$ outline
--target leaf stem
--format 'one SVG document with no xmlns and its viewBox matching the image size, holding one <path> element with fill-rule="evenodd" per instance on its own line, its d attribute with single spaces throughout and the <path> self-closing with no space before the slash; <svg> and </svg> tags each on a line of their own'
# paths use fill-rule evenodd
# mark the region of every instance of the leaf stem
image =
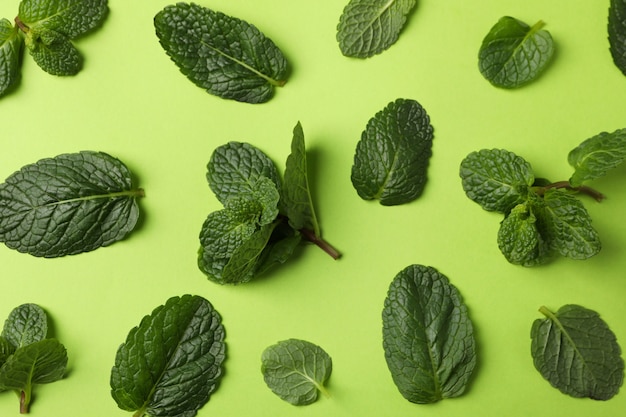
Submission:
<svg viewBox="0 0 626 417">
<path fill-rule="evenodd" d="M 19 17 L 20 16 L 16 16 L 14 20 L 16 25 L 22 32 L 27 33 L 31 30 L 30 29 L 26 24 L 24 24 Z"/>
<path fill-rule="evenodd" d="M 598 191 L 590 187 L 584 185 L 576 187 L 572 186 L 568 181 L 560 181 L 558 182 L 552 183 L 545 186 L 539 187 L 536 191 L 538 195 L 542 196 L 550 189 L 566 189 L 572 191 L 579 192 L 589 196 L 600 202 L 605 199 L 604 195 Z"/>
<path fill-rule="evenodd" d="M 20 390 L 20 414 L 27 414 L 29 413 L 30 397 L 30 392 L 26 392 L 26 390 L 22 390 L 21 392 Z"/>
<path fill-rule="evenodd" d="M 340 258 L 341 254 L 333 247 L 327 242 L 318 236 L 312 231 L 304 228 L 299 230 L 302 234 L 306 240 L 316 245 L 329 255 L 336 260 Z"/>
</svg>

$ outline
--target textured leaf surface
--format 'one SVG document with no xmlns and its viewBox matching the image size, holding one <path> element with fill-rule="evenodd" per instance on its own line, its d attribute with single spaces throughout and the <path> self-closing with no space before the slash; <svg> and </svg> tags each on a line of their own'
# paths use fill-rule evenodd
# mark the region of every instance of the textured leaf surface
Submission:
<svg viewBox="0 0 626 417">
<path fill-rule="evenodd" d="M 0 97 L 17 82 L 20 72 L 20 54 L 24 40 L 19 35 L 13 24 L 8 19 L 0 19 Z"/>
<path fill-rule="evenodd" d="M 610 51 L 615 64 L 626 76 L 626 0 L 611 0 L 610 4 L 608 20 L 608 36 L 610 47 Z"/>
<path fill-rule="evenodd" d="M 130 331 L 125 342 L 119 347 L 111 374 L 111 394 L 121 409 L 129 411 L 139 411 L 138 415 L 146 414 L 154 417 L 167 416 L 192 417 L 207 402 L 217 386 L 222 375 L 222 364 L 225 358 L 224 330 L 219 314 L 207 300 L 198 296 L 172 297 L 163 305 L 155 309 L 151 315 L 144 317 L 139 325 Z"/>
<path fill-rule="evenodd" d="M 510 263 L 526 266 L 533 266 L 544 262 L 550 253 L 549 247 L 537 228 L 536 223 L 537 219 L 531 209 L 525 204 L 521 204 L 512 209 L 510 213 L 502 222 L 498 234 L 498 245 L 502 253 Z"/>
<path fill-rule="evenodd" d="M 11 344 L 15 349 L 37 342 L 46 338 L 48 329 L 47 316 L 43 309 L 35 304 L 23 304 L 12 310 L 4 324 L 1 336 Z"/>
<path fill-rule="evenodd" d="M 65 347 L 55 339 L 44 339 L 17 349 L 13 355 L 9 357 L 5 363 L 0 369 L 0 387 L 4 389 L 23 391 L 30 391 L 33 384 L 41 384 L 54 382 L 63 378 L 67 363 L 67 355 Z"/>
<path fill-rule="evenodd" d="M 421 105 L 413 100 L 398 99 L 379 112 L 370 120 L 357 145 L 351 177 L 352 182 L 360 197 L 367 200 L 378 199 L 382 205 L 394 205 L 401 204 L 414 200 L 422 194 L 427 178 L 427 170 L 432 147 L 433 131 L 428 115 Z"/>
<path fill-rule="evenodd" d="M 70 39 L 75 38 L 95 28 L 101 24 L 105 18 L 108 11 L 107 0 L 21 0 L 19 8 L 18 16 L 21 21 L 32 30 L 38 30 L 42 29 L 51 30 L 64 35 Z"/>
<path fill-rule="evenodd" d="M 583 182 L 599 178 L 605 175 L 607 171 L 612 169 L 623 163 L 626 158 L 626 129 L 620 129 L 611 133 L 603 132 L 582 142 L 579 146 L 571 151 L 568 156 L 569 164 L 574 167 L 575 171 L 570 179 L 571 186 L 581 186 Z"/>
<path fill-rule="evenodd" d="M 274 93 L 274 87 L 284 85 L 287 78 L 287 61 L 277 46 L 254 26 L 242 20 L 193 4 L 178 3 L 167 7 L 157 14 L 154 20 L 156 33 L 162 46 L 168 55 L 176 64 L 184 75 L 196 85 L 219 97 L 252 103 L 260 103 L 268 101 Z"/>
<path fill-rule="evenodd" d="M 486 210 L 507 213 L 514 207 L 525 202 L 528 194 L 528 190 L 535 180 L 530 164 L 520 157 L 509 151 L 497 149 L 485 149 L 471 153 L 461 162 L 460 173 L 463 188 L 469 198 L 480 205 Z"/>
<path fill-rule="evenodd" d="M 283 200 L 289 222 L 292 227 L 297 230 L 304 228 L 311 230 L 319 236 L 320 232 L 312 201 L 308 180 L 306 152 L 304 136 L 301 124 L 299 122 L 294 129 L 291 147 L 291 152 L 287 159 L 283 185 Z"/>
<path fill-rule="evenodd" d="M 509 88 L 519 87 L 537 78 L 550 61 L 554 53 L 554 47 L 552 38 L 549 32 L 543 29 L 544 23 L 540 21 L 532 27 L 512 17 L 505 16 L 496 23 L 482 42 L 479 53 L 479 68 L 482 75 L 494 85 L 498 87 Z"/>
<path fill-rule="evenodd" d="M 577 305 L 564 305 L 555 314 L 543 306 L 540 310 L 547 318 L 538 319 L 533 323 L 531 333 L 532 342 L 531 350 L 535 367 L 550 384 L 564 393 L 574 397 L 586 397 L 598 400 L 607 400 L 616 395 L 623 382 L 624 372 L 624 362 L 621 356 L 621 350 L 614 334 L 596 312 Z"/>
<path fill-rule="evenodd" d="M 289 339 L 268 347 L 262 354 L 262 371 L 265 382 L 274 393 L 284 400 L 295 405 L 307 405 L 316 401 L 318 397 L 318 392 L 326 392 L 324 385 L 330 377 L 332 370 L 332 361 L 329 355 L 320 347 L 307 341 L 295 339 Z"/>
<path fill-rule="evenodd" d="M 416 5 L 416 0 L 351 0 L 344 9 L 337 28 L 337 41 L 342 52 L 345 56 L 365 58 L 378 54 L 387 49 L 397 41 L 409 14 Z"/>
<path fill-rule="evenodd" d="M 45 71 L 53 75 L 64 76 L 75 75 L 82 69 L 82 58 L 79 52 L 71 42 L 67 36 L 55 31 L 47 29 L 38 29 L 37 35 L 26 37 L 26 44 L 28 51 L 38 65 Z"/>
<path fill-rule="evenodd" d="M 121 161 L 106 154 L 95 152 L 82 152 L 74 154 L 65 154 L 41 160 L 14 173 L 0 187 L 0 240 L 11 248 L 37 256 L 56 257 L 90 251 L 102 246 L 106 246 L 122 239 L 133 229 L 137 221 L 139 212 L 136 200 L 144 191 L 133 188 L 130 171 Z"/>
<path fill-rule="evenodd" d="M 407 400 L 417 403 L 432 403 L 446 398 L 457 397 L 464 392 L 474 369 L 476 361 L 475 344 L 472 325 L 467 310 L 458 291 L 444 275 L 432 268 L 419 265 L 413 265 L 406 268 L 396 276 L 390 286 L 383 310 L 383 343 L 386 361 L 394 381 L 400 392 Z"/>
</svg>

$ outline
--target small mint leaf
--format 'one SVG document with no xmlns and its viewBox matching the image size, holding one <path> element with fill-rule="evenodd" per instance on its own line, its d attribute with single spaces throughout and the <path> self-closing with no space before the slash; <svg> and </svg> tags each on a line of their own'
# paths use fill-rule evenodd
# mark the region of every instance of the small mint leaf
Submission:
<svg viewBox="0 0 626 417">
<path fill-rule="evenodd" d="M 607 172 L 623 163 L 626 158 L 626 129 L 620 129 L 611 133 L 603 132 L 582 142 L 579 146 L 571 151 L 568 156 L 568 162 L 575 170 L 569 181 L 574 188 L 580 186 L 586 181 L 593 180 L 604 176 Z"/>
<path fill-rule="evenodd" d="M 23 37 L 18 32 L 17 28 L 7 19 L 0 19 L 0 97 L 18 82 L 20 72 L 21 51 L 24 43 Z"/>
<path fill-rule="evenodd" d="M 510 263 L 525 266 L 533 266 L 545 262 L 549 254 L 549 249 L 548 245 L 544 240 L 536 226 L 536 218 L 531 209 L 525 204 L 520 204 L 512 209 L 502 222 L 498 234 L 498 245 L 502 253 Z"/>
<path fill-rule="evenodd" d="M 32 30 L 26 38 L 26 44 L 28 51 L 40 68 L 52 75 L 64 76 L 75 75 L 82 69 L 82 57 L 76 48 L 66 36 L 58 32 L 48 29 Z"/>
<path fill-rule="evenodd" d="M 64 35 L 69 39 L 73 39 L 97 27 L 102 23 L 108 12 L 107 0 L 21 0 L 19 8 L 18 18 L 24 25 L 35 31 L 44 30 L 50 30 Z"/>
<path fill-rule="evenodd" d="M 48 330 L 47 316 L 44 310 L 36 304 L 23 304 L 12 310 L 4 324 L 1 336 L 10 343 L 16 349 L 37 342 L 46 338 Z"/>
</svg>

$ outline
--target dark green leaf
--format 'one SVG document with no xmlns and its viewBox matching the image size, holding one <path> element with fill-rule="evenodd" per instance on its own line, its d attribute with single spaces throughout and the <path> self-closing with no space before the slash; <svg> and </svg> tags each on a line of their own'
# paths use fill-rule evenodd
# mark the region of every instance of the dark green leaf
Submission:
<svg viewBox="0 0 626 417">
<path fill-rule="evenodd" d="M 570 165 L 576 169 L 569 181 L 574 188 L 581 185 L 586 181 L 596 179 L 605 175 L 607 171 L 614 168 L 623 163 L 626 158 L 626 129 L 620 129 L 611 133 L 603 132 L 582 142 L 579 146 L 571 151 L 568 156 L 568 160 Z"/>
<path fill-rule="evenodd" d="M 124 238 L 136 225 L 139 213 L 136 197 L 143 195 L 143 190 L 134 188 L 130 172 L 122 162 L 106 154 L 89 151 L 43 159 L 12 174 L 0 187 L 0 240 L 11 248 L 37 256 L 56 257 L 90 251 L 102 246 L 106 246 Z"/>
<path fill-rule="evenodd" d="M 234 250 L 226 265 L 224 266 L 221 278 L 222 283 L 241 283 L 249 281 L 255 274 L 257 265 L 262 254 L 267 245 L 276 224 L 267 224 L 263 226 Z"/>
<path fill-rule="evenodd" d="M 0 19 L 0 97 L 15 84 L 19 78 L 20 70 L 21 51 L 24 42 L 23 38 L 19 35 L 17 28 L 7 19 Z"/>
<path fill-rule="evenodd" d="M 302 240 L 302 235 L 290 228 L 291 234 L 284 236 L 280 236 L 276 238 L 277 232 L 281 225 L 278 226 L 261 256 L 257 265 L 255 274 L 260 275 L 264 273 L 268 270 L 277 265 L 282 264 L 290 258 Z M 272 239 L 276 239 L 276 241 L 272 241 Z"/>
<path fill-rule="evenodd" d="M 550 254 L 549 246 L 544 240 L 536 226 L 536 218 L 530 207 L 525 204 L 520 204 L 512 209 L 509 215 L 507 215 L 501 224 L 498 234 L 498 245 L 501 251 L 510 263 L 526 266 L 533 266 L 545 262 Z"/>
<path fill-rule="evenodd" d="M 351 177 L 352 182 L 360 197 L 364 199 L 379 199 L 382 205 L 394 205 L 401 204 L 414 200 L 422 194 L 427 178 L 427 170 L 432 147 L 433 131 L 428 115 L 421 105 L 413 100 L 398 99 L 379 112 L 370 120 L 357 145 Z"/>
<path fill-rule="evenodd" d="M 626 0 L 611 0 L 610 4 L 608 20 L 608 36 L 610 47 L 610 51 L 615 64 L 626 76 Z"/>
<path fill-rule="evenodd" d="M 1 336 L 11 344 L 16 349 L 37 342 L 46 338 L 48 329 L 47 316 L 43 309 L 35 304 L 23 304 L 12 310 L 4 324 Z"/>
<path fill-rule="evenodd" d="M 534 176 L 530 164 L 520 157 L 511 152 L 504 150 L 495 149 L 489 150 L 486 149 L 470 153 L 461 163 L 460 172 L 463 188 L 470 199 L 479 204 L 487 211 L 498 211 L 506 214 L 514 207 L 525 202 L 527 198 L 529 187 L 534 183 Z"/>
<path fill-rule="evenodd" d="M 304 228 L 311 230 L 319 237 L 320 232 L 312 201 L 308 182 L 306 153 L 304 136 L 301 124 L 298 122 L 293 132 L 293 137 L 291 145 L 291 152 L 287 159 L 283 187 L 283 200 L 289 222 L 292 227 L 297 230 Z"/>
<path fill-rule="evenodd" d="M 21 0 L 19 7 L 19 11 L 18 16 L 22 23 L 31 29 L 37 31 L 41 29 L 54 31 L 64 35 L 71 40 L 99 26 L 103 21 L 108 11 L 107 0 Z"/>
<path fill-rule="evenodd" d="M 79 72 L 82 67 L 82 57 L 78 51 L 66 36 L 58 32 L 47 29 L 39 29 L 35 32 L 26 38 L 26 45 L 30 54 L 38 65 L 45 71 L 52 75 L 65 76 L 74 75 Z"/>
<path fill-rule="evenodd" d="M 445 276 L 431 267 L 413 265 L 406 268 L 397 275 L 390 286 L 383 312 L 383 343 L 386 361 L 394 381 L 400 392 L 407 400 L 417 403 L 432 403 L 446 398 L 457 397 L 464 392 L 474 369 L 476 361 L 475 344 L 472 325 L 467 310 L 458 291 Z"/>
<path fill-rule="evenodd" d="M 16 349 L 15 346 L 6 339 L 4 337 L 0 336 L 0 367 L 3 365 L 8 358 L 10 356 L 14 353 Z"/>
<path fill-rule="evenodd" d="M 164 8 L 154 19 L 156 33 L 163 48 L 184 74 L 196 85 L 219 97 L 252 103 L 260 103 L 268 101 L 273 95 L 274 87 L 284 85 L 287 78 L 287 63 L 282 53 L 275 44 L 254 26 L 242 20 L 193 4 L 178 3 Z"/>
<path fill-rule="evenodd" d="M 362 58 L 366 58 L 382 52 L 387 49 L 396 42 L 406 22 L 408 16 L 418 2 L 414 0 L 351 0 L 344 9 L 337 28 L 337 41 L 342 52 L 345 56 Z"/>
<path fill-rule="evenodd" d="M 549 32 L 543 29 L 544 23 L 540 21 L 532 27 L 512 17 L 505 16 L 498 21 L 483 40 L 479 53 L 479 68 L 484 77 L 494 85 L 498 87 L 509 88 L 519 87 L 537 78 L 550 61 L 554 53 L 554 47 L 552 38 Z"/>
<path fill-rule="evenodd" d="M 307 405 L 316 401 L 320 392 L 327 394 L 325 385 L 332 372 L 332 362 L 330 356 L 320 347 L 307 341 L 295 339 L 287 339 L 265 349 L 262 354 L 262 365 L 261 369 L 265 382 L 272 391 L 282 399 L 294 405 Z"/>
<path fill-rule="evenodd" d="M 618 393 L 624 379 L 624 362 L 621 356 L 621 350 L 614 334 L 596 312 L 577 305 L 564 305 L 555 314 L 543 306 L 540 310 L 547 318 L 538 319 L 533 323 L 531 333 L 532 342 L 531 351 L 535 367 L 550 384 L 564 393 L 573 397 L 586 397 L 598 400 L 608 400 Z"/>
<path fill-rule="evenodd" d="M 148 316 L 144 317 L 139 325 L 130 331 L 125 342 L 118 349 L 111 375 L 111 394 L 121 409 L 135 412 L 138 417 L 146 414 L 153 417 L 169 416 L 192 417 L 205 404 L 217 387 L 222 374 L 222 364 L 225 358 L 224 330 L 219 314 L 207 300 L 199 296 L 186 296 L 170 298 L 164 305 L 158 307 Z"/>
</svg>

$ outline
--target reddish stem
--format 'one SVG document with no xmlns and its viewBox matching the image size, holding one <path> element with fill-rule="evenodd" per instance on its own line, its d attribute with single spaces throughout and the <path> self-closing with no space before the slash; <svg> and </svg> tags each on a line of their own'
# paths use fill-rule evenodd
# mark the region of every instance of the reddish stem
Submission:
<svg viewBox="0 0 626 417">
<path fill-rule="evenodd" d="M 604 195 L 598 191 L 590 187 L 584 185 L 576 187 L 572 186 L 568 181 L 559 181 L 539 188 L 538 193 L 539 195 L 543 195 L 547 190 L 552 189 L 565 189 L 585 194 L 593 198 L 597 201 L 600 202 L 605 199 Z"/>
<path fill-rule="evenodd" d="M 340 258 L 341 254 L 333 247 L 327 242 L 319 237 L 312 231 L 308 229 L 300 229 L 300 231 L 306 240 L 316 245 L 329 255 L 336 260 Z"/>
</svg>

